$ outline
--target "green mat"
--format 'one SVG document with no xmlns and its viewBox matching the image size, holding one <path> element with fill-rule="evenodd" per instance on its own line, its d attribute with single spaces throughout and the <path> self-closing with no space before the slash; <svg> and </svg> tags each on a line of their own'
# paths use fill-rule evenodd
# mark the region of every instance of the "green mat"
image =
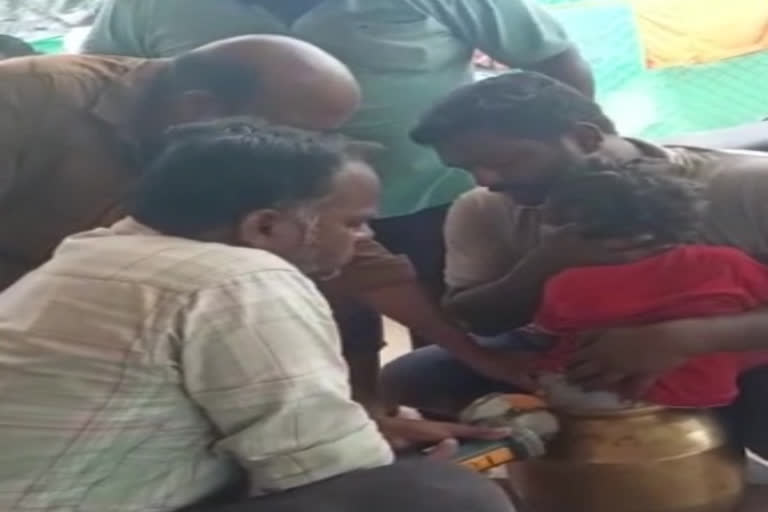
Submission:
<svg viewBox="0 0 768 512">
<path fill-rule="evenodd" d="M 32 41 L 31 43 L 35 50 L 42 53 L 53 54 L 62 53 L 64 50 L 64 40 L 63 36 L 58 36 Z"/>
<path fill-rule="evenodd" d="M 631 3 L 625 0 L 539 0 L 552 6 L 551 12 L 558 18 L 592 66 L 598 87 L 598 99 L 623 132 L 634 136 L 657 138 L 696 131 L 727 127 L 758 120 L 768 116 L 768 95 L 765 91 L 765 82 L 768 75 L 768 52 L 762 52 L 709 64 L 653 70 L 645 70 L 643 49 L 639 40 Z"/>
<path fill-rule="evenodd" d="M 768 116 L 768 95 L 764 78 L 768 76 L 768 51 L 709 64 L 652 71 L 648 71 L 624 85 L 615 95 L 638 91 L 650 100 L 648 105 L 655 110 L 650 124 L 641 129 L 637 134 L 651 138 L 657 138 L 696 131 L 727 127 L 760 120 Z"/>
</svg>

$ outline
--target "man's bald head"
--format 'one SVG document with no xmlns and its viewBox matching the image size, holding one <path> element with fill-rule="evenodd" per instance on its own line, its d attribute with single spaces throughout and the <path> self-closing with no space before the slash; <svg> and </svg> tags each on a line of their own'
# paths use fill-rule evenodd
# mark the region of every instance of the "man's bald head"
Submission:
<svg viewBox="0 0 768 512">
<path fill-rule="evenodd" d="M 271 122 L 313 129 L 333 129 L 344 123 L 360 104 L 360 90 L 352 74 L 340 61 L 313 45 L 291 38 L 279 36 L 246 36 L 221 41 L 204 46 L 174 59 L 168 76 L 177 104 L 174 122 L 196 121 L 208 118 L 233 115 L 248 115 L 262 117 Z"/>
</svg>

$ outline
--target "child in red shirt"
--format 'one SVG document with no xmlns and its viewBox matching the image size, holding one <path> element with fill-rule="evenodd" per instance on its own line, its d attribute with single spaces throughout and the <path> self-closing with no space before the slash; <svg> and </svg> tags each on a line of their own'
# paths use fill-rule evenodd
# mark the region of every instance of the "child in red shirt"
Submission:
<svg viewBox="0 0 768 512">
<path fill-rule="evenodd" d="M 670 245 L 670 249 L 635 263 L 575 268 L 562 272 L 548 281 L 534 322 L 536 330 L 556 336 L 554 345 L 543 354 L 538 368 L 547 372 L 563 372 L 575 347 L 577 334 L 596 329 L 656 323 L 677 319 L 746 312 L 768 303 L 768 269 L 741 251 L 733 248 L 696 244 L 696 223 L 703 206 L 700 185 L 674 176 L 667 161 L 637 161 L 613 170 L 575 173 L 555 189 L 544 206 L 546 220 L 554 225 L 576 224 L 584 227 L 585 236 L 608 239 L 652 235 L 659 244 Z M 716 407 L 730 404 L 738 395 L 737 378 L 749 366 L 767 361 L 762 354 L 721 353 L 698 357 L 660 377 L 644 398 L 647 402 L 676 407 Z"/>
</svg>

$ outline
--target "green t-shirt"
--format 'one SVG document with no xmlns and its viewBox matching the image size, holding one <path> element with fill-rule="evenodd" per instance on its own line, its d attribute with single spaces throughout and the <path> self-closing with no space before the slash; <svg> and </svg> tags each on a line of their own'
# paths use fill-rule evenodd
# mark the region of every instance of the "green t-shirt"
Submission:
<svg viewBox="0 0 768 512">
<path fill-rule="evenodd" d="M 386 217 L 404 215 L 435 206 L 447 204 L 472 187 L 471 177 L 462 171 L 444 167 L 431 149 L 416 146 L 407 134 L 424 110 L 451 90 L 474 79 L 471 58 L 476 48 L 512 67 L 526 67 L 566 51 L 570 44 L 560 25 L 534 0 L 324 0 L 289 25 L 263 7 L 234 0 L 107 0 L 85 45 L 87 52 L 150 57 L 171 56 L 216 40 L 239 35 L 263 33 L 288 35 L 313 43 L 334 55 L 349 66 L 361 84 L 363 92 L 363 107 L 343 130 L 348 136 L 380 142 L 388 148 L 376 163 L 383 185 L 381 216 Z"/>
</svg>

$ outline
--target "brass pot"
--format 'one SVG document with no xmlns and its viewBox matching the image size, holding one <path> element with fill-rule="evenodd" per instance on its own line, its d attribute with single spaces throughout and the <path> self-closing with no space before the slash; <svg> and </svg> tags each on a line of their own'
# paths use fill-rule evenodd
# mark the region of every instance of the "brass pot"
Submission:
<svg viewBox="0 0 768 512">
<path fill-rule="evenodd" d="M 648 407 L 606 412 L 568 412 L 560 414 L 561 431 L 551 443 L 546 457 L 512 465 L 510 469 L 511 486 L 531 512 L 732 512 L 741 503 L 744 486 L 744 456 L 728 442 L 726 434 L 718 422 L 709 412 Z"/>
</svg>

